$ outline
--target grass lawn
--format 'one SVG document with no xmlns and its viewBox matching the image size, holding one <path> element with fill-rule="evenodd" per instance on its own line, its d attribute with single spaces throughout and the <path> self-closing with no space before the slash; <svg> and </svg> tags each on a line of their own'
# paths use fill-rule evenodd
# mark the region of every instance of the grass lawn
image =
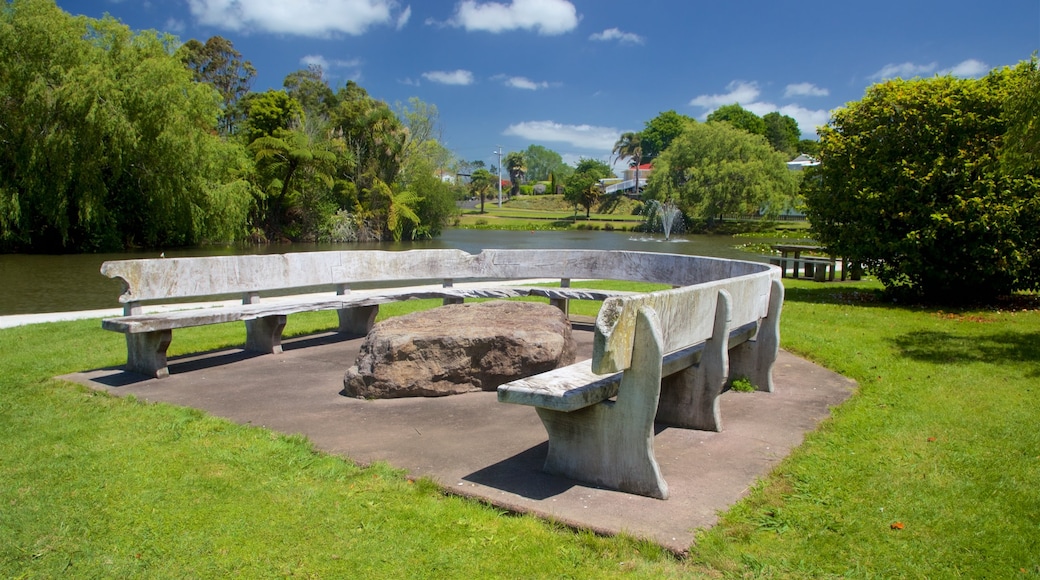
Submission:
<svg viewBox="0 0 1040 580">
<path fill-rule="evenodd" d="M 428 481 L 411 483 L 385 464 L 362 469 L 345 460 L 315 452 L 306 440 L 215 418 L 194 410 L 109 396 L 49 378 L 58 374 L 124 362 L 123 336 L 101 330 L 97 320 L 0 329 L 0 577 L 224 577 L 308 576 L 313 577 L 750 577 L 1040 577 L 1040 311 L 983 309 L 951 312 L 878 303 L 873 282 L 834 285 L 788 280 L 782 326 L 782 346 L 860 382 L 859 391 L 712 529 L 701 533 L 686 560 L 678 560 L 651 544 L 626 538 L 602 538 L 442 494 Z M 179 331 L 170 355 L 243 343 L 241 324 Z M 286 333 L 304 334 L 333 326 L 335 315 L 318 313 L 292 316 Z M 390 314 L 437 303 L 409 302 L 382 308 Z M 595 313 L 595 304 L 573 303 L 573 313 Z"/>
</svg>

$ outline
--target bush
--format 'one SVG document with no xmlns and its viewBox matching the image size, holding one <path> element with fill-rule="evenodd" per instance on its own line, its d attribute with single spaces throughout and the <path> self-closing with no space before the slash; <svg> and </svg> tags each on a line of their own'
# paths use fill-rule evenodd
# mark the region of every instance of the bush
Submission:
<svg viewBox="0 0 1040 580">
<path fill-rule="evenodd" d="M 1033 63 L 1024 63 L 1015 69 L 1001 69 L 980 80 L 948 77 L 889 81 L 869 88 L 864 99 L 836 112 L 830 125 L 821 129 L 820 165 L 808 171 L 802 185 L 814 237 L 834 253 L 867 266 L 895 297 L 938 302 L 988 301 L 1012 291 L 1038 289 L 1040 190 L 1037 168 L 1012 174 L 1000 161 L 1002 144 L 1009 127 L 1005 105 L 1009 96 L 1037 74 Z"/>
</svg>

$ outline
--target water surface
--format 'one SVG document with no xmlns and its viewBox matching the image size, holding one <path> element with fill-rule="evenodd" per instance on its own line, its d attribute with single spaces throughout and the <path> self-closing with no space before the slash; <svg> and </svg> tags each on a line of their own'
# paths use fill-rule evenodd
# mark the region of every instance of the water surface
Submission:
<svg viewBox="0 0 1040 580">
<path fill-rule="evenodd" d="M 736 249 L 741 242 L 729 236 L 674 236 L 666 241 L 660 233 L 656 235 L 624 232 L 584 231 L 507 231 L 450 229 L 437 239 L 414 242 L 354 244 L 292 244 L 253 246 L 213 246 L 165 251 L 165 257 L 178 257 L 339 250 L 351 251 L 358 250 L 461 249 L 470 253 L 478 253 L 485 249 L 587 249 L 649 251 L 761 261 L 763 257 Z M 107 254 L 45 255 L 0 254 L 0 315 L 87 310 L 119 307 L 120 282 L 100 275 L 100 265 L 106 260 L 159 258 L 157 250 Z"/>
</svg>

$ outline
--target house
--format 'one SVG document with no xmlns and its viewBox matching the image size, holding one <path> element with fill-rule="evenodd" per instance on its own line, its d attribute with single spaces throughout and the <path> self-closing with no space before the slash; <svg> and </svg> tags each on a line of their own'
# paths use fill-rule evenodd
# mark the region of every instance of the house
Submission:
<svg viewBox="0 0 1040 580">
<path fill-rule="evenodd" d="M 787 168 L 792 171 L 801 171 L 807 167 L 819 165 L 819 161 L 806 154 L 800 154 L 799 156 L 787 163 Z"/>
</svg>

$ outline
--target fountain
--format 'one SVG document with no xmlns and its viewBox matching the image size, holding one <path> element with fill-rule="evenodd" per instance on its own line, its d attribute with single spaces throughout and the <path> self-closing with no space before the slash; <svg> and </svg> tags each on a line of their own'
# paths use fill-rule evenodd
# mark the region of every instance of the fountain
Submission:
<svg viewBox="0 0 1040 580">
<path fill-rule="evenodd" d="M 668 200 L 663 203 L 656 200 L 649 200 L 646 206 L 646 220 L 648 227 L 651 227 L 655 219 L 659 221 L 666 240 L 669 240 L 674 225 L 676 225 L 676 219 L 679 218 L 678 225 L 682 226 L 681 211 L 672 201 Z"/>
</svg>

